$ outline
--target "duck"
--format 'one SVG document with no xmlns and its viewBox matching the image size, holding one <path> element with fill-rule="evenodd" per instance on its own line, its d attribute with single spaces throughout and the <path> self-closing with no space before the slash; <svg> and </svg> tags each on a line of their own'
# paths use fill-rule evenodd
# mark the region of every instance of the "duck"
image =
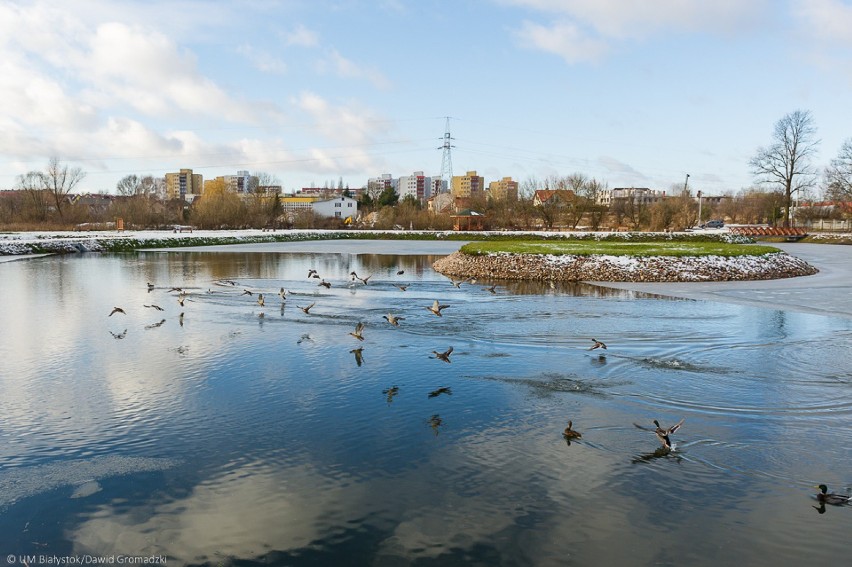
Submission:
<svg viewBox="0 0 852 567">
<path fill-rule="evenodd" d="M 568 425 L 563 432 L 563 436 L 567 439 L 578 439 L 582 437 L 581 433 L 578 432 L 572 429 L 573 422 L 569 419 Z"/>
<path fill-rule="evenodd" d="M 828 493 L 827 485 L 823 484 L 815 486 L 821 491 L 815 495 L 819 503 L 840 506 L 852 503 L 852 498 L 848 495 L 844 495 L 833 493 Z"/>
<path fill-rule="evenodd" d="M 483 287 L 482 289 L 491 293 L 492 294 L 496 294 L 496 284 L 493 285 L 489 287 Z"/>
<path fill-rule="evenodd" d="M 406 272 L 403 270 L 398 270 L 396 273 L 397 276 L 402 275 Z"/>
<path fill-rule="evenodd" d="M 153 283 L 149 282 L 147 282 L 147 288 L 149 292 L 152 291 L 155 287 L 155 285 Z"/>
<path fill-rule="evenodd" d="M 259 306 L 263 307 L 265 304 L 265 302 L 263 294 L 259 294 L 258 297 L 257 302 Z"/>
<path fill-rule="evenodd" d="M 296 306 L 300 309 L 306 314 L 309 314 L 310 309 L 317 303 L 315 302 L 312 303 L 306 307 Z"/>
<path fill-rule="evenodd" d="M 387 402 L 388 404 L 392 403 L 393 399 L 399 392 L 399 387 L 395 385 L 382 391 L 383 394 L 386 395 Z"/>
<path fill-rule="evenodd" d="M 253 294 L 253 292 L 245 288 L 241 295 L 247 295 L 252 296 Z"/>
<path fill-rule="evenodd" d="M 452 345 L 448 350 L 442 353 L 437 351 L 432 351 L 436 358 L 445 362 L 451 363 L 450 355 L 453 351 Z"/>
<path fill-rule="evenodd" d="M 402 291 L 406 291 L 409 286 L 407 285 L 397 284 L 393 284 Z"/>
<path fill-rule="evenodd" d="M 108 316 L 111 317 L 113 314 L 117 313 L 126 314 L 124 310 L 122 308 L 118 307 L 114 307 L 113 309 Z"/>
<path fill-rule="evenodd" d="M 443 394 L 452 395 L 452 391 L 450 387 L 441 387 L 433 391 L 428 394 L 428 398 L 434 398 L 439 396 Z"/>
<path fill-rule="evenodd" d="M 594 345 L 587 350 L 594 350 L 600 348 L 606 350 L 607 348 L 606 344 L 596 339 L 593 338 L 591 339 L 594 343 Z"/>
<path fill-rule="evenodd" d="M 685 417 L 676 424 L 666 429 L 662 428 L 656 418 L 653 422 L 656 427 L 655 433 L 657 437 L 663 445 L 665 447 L 669 449 L 673 448 L 669 436 L 673 434 L 681 427 L 685 420 Z"/>
<path fill-rule="evenodd" d="M 286 296 L 287 290 L 286 292 L 285 288 L 281 287 L 278 293 L 278 294 L 281 298 L 283 302 L 284 301 L 286 300 Z"/>
<path fill-rule="evenodd" d="M 399 321 L 401 321 L 405 319 L 404 317 L 395 316 L 390 313 L 387 314 L 382 317 L 389 323 L 394 326 L 399 326 Z"/>
<path fill-rule="evenodd" d="M 442 315 L 441 311 L 446 308 L 450 307 L 450 305 L 446 305 L 440 304 L 438 300 L 435 300 L 432 306 L 425 308 L 427 309 L 437 316 L 441 317 Z"/>
<path fill-rule="evenodd" d="M 362 332 L 364 328 L 364 324 L 362 322 L 358 322 L 356 325 L 355 330 L 354 332 L 350 332 L 349 334 L 359 340 L 363 342 L 364 338 L 362 335 Z"/>
<path fill-rule="evenodd" d="M 318 272 L 314 269 L 313 270 L 312 268 L 308 270 L 308 274 L 307 277 L 310 278 L 316 275 L 317 275 Z"/>
<path fill-rule="evenodd" d="M 157 310 L 158 311 L 163 311 L 165 310 L 161 307 L 155 304 L 149 304 L 151 305 L 146 304 L 144 305 L 142 305 L 146 308 L 152 308 Z"/>
<path fill-rule="evenodd" d="M 318 286 L 322 286 L 326 288 L 326 289 L 330 289 L 331 285 L 331 283 L 326 281 L 323 278 L 318 284 Z"/>
</svg>

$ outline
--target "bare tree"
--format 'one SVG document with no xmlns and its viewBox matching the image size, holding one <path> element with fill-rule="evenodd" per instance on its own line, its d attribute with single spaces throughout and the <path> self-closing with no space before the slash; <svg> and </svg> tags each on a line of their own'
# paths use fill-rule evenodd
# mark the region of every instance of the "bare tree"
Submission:
<svg viewBox="0 0 852 567">
<path fill-rule="evenodd" d="M 65 200 L 67 196 L 79 183 L 86 176 L 80 167 L 71 168 L 66 164 L 60 162 L 58 157 L 54 156 L 49 161 L 42 178 L 46 189 L 52 194 L 57 213 L 58 213 L 61 219 L 63 215 L 62 209 Z"/>
<path fill-rule="evenodd" d="M 140 179 L 135 173 L 124 177 L 117 183 L 116 187 L 118 195 L 127 196 L 134 196 L 138 194 L 141 183 Z"/>
<path fill-rule="evenodd" d="M 28 195 L 26 199 L 31 216 L 36 220 L 43 221 L 47 218 L 49 207 L 50 196 L 45 187 L 44 172 L 32 171 L 18 176 L 17 187 Z"/>
<path fill-rule="evenodd" d="M 830 200 L 843 201 L 852 201 L 852 137 L 843 143 L 837 157 L 831 161 L 829 166 L 825 170 L 826 195 Z"/>
<path fill-rule="evenodd" d="M 756 155 L 750 161 L 752 172 L 759 178 L 759 182 L 777 186 L 783 189 L 785 200 L 784 225 L 789 227 L 793 193 L 814 184 L 816 172 L 810 161 L 816 152 L 819 142 L 816 138 L 816 128 L 810 111 L 797 110 L 785 116 L 776 123 L 773 135 L 773 141 L 770 146 L 758 148 Z"/>
</svg>

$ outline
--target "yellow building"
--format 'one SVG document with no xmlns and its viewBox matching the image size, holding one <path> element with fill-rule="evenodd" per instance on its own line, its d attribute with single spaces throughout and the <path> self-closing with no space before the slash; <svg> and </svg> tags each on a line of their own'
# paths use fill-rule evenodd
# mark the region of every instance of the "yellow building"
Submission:
<svg viewBox="0 0 852 567">
<path fill-rule="evenodd" d="M 322 199 L 318 196 L 282 196 L 279 201 L 284 212 L 293 213 L 301 211 L 313 211 L 313 203 Z"/>
<path fill-rule="evenodd" d="M 477 175 L 477 171 L 469 171 L 463 176 L 452 176 L 451 194 L 456 198 L 470 198 L 482 194 L 484 190 L 485 186 L 484 178 Z"/>
<path fill-rule="evenodd" d="M 192 200 L 203 193 L 203 176 L 200 174 L 193 174 L 192 169 L 182 169 L 176 173 L 168 173 L 165 175 L 166 195 L 168 199 Z"/>
<path fill-rule="evenodd" d="M 513 181 L 511 177 L 505 177 L 498 181 L 494 181 L 489 184 L 489 193 L 491 197 L 496 200 L 507 200 L 516 201 L 518 196 L 518 181 Z"/>
</svg>

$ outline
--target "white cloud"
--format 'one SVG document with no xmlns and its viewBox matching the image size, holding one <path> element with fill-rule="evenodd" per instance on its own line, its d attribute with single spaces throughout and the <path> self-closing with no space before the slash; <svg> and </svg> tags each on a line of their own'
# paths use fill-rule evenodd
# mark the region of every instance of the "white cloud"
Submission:
<svg viewBox="0 0 852 567">
<path fill-rule="evenodd" d="M 245 57 L 255 68 L 264 73 L 277 74 L 285 74 L 287 70 L 287 66 L 285 62 L 264 50 L 258 49 L 248 44 L 242 44 L 237 48 L 237 52 Z"/>
<path fill-rule="evenodd" d="M 365 79 L 372 83 L 376 88 L 383 90 L 390 88 L 390 82 L 382 73 L 375 69 L 362 66 L 347 58 L 340 54 L 335 48 L 329 50 L 327 59 L 319 61 L 318 71 L 321 73 L 325 72 L 329 67 L 338 76 L 344 78 Z"/>
<path fill-rule="evenodd" d="M 502 3 L 523 7 L 549 15 L 555 19 L 544 23 L 536 23 L 526 20 L 514 34 L 522 44 L 559 55 L 569 63 L 598 60 L 612 49 L 612 43 L 647 38 L 663 32 L 695 32 L 728 34 L 753 26 L 766 5 L 766 0 L 743 2 L 739 0 L 719 0 L 715 2 L 700 0 L 497 0 Z"/>
<path fill-rule="evenodd" d="M 523 23 L 521 29 L 516 32 L 516 38 L 523 47 L 531 47 L 558 55 L 570 64 L 586 61 L 598 61 L 609 49 L 604 41 L 590 37 L 576 25 L 570 22 L 562 22 L 549 26 L 532 23 L 527 21 Z"/>
<path fill-rule="evenodd" d="M 793 12 L 797 19 L 803 22 L 802 28 L 810 35 L 824 41 L 835 41 L 852 46 L 852 4 L 838 0 L 795 0 L 793 4 Z"/>
<path fill-rule="evenodd" d="M 305 47 L 314 47 L 318 45 L 319 41 L 318 35 L 304 26 L 300 24 L 294 30 L 283 35 L 283 39 L 286 45 L 291 45 Z"/>
</svg>

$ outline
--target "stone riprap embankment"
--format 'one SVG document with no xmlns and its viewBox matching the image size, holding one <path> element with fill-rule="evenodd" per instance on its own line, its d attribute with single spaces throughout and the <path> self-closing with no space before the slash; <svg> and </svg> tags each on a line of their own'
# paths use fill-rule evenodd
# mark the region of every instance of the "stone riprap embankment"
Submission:
<svg viewBox="0 0 852 567">
<path fill-rule="evenodd" d="M 666 282 L 743 281 L 787 278 L 816 274 L 818 270 L 802 260 L 782 252 L 756 256 L 687 256 L 683 257 L 665 256 L 644 257 L 601 255 L 563 255 L 499 253 L 483 255 L 472 255 L 456 252 L 433 263 L 435 270 L 445 275 L 466 278 L 472 277 L 486 279 L 576 281 Z"/>
</svg>

